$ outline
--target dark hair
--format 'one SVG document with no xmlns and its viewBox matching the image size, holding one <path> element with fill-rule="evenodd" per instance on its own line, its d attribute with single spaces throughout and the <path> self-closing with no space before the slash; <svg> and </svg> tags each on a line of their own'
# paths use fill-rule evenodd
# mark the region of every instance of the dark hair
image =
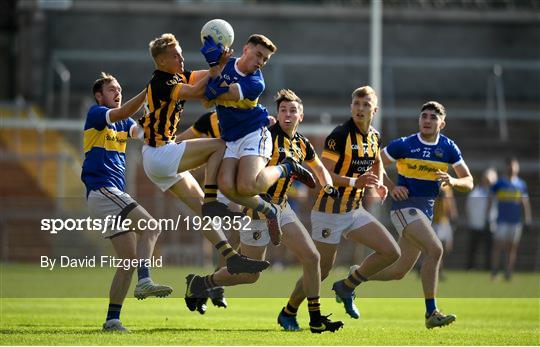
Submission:
<svg viewBox="0 0 540 347">
<path fill-rule="evenodd" d="M 438 102 L 434 101 L 430 101 L 422 105 L 421 112 L 422 112 L 427 109 L 428 110 L 432 110 L 436 112 L 439 115 L 444 118 L 446 117 L 446 111 L 443 105 Z"/>
<path fill-rule="evenodd" d="M 98 92 L 102 92 L 103 85 L 106 83 L 109 83 L 116 79 L 113 75 L 103 72 L 101 72 L 100 78 L 95 81 L 93 85 L 92 90 L 93 95 L 94 95 Z"/>
<path fill-rule="evenodd" d="M 299 104 L 300 108 L 300 114 L 303 110 L 303 104 L 301 99 L 297 96 L 295 92 L 289 89 L 281 89 L 277 94 L 275 98 L 276 105 L 279 113 L 279 107 L 282 102 L 287 101 L 292 102 L 296 102 Z"/>
<path fill-rule="evenodd" d="M 249 38 L 246 43 L 247 44 L 252 43 L 250 44 L 256 45 L 258 44 L 263 46 L 270 50 L 272 53 L 276 52 L 277 48 L 273 42 L 265 36 L 261 34 L 254 34 L 249 37 Z"/>
</svg>

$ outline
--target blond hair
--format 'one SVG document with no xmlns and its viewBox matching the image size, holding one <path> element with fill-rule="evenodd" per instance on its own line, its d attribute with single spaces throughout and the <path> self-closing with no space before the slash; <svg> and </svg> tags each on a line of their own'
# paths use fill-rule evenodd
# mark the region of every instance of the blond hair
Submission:
<svg viewBox="0 0 540 347">
<path fill-rule="evenodd" d="M 265 47 L 271 51 L 273 53 L 277 52 L 277 48 L 275 44 L 269 39 L 265 36 L 261 34 L 252 34 L 248 39 L 246 43 L 246 44 L 261 45 Z"/>
<path fill-rule="evenodd" d="M 101 71 L 100 78 L 96 79 L 93 85 L 92 90 L 93 95 L 94 95 L 98 92 L 102 92 L 103 86 L 104 84 L 109 83 L 115 80 L 118 80 L 112 75 Z"/>
<path fill-rule="evenodd" d="M 440 116 L 443 118 L 447 117 L 446 116 L 446 111 L 444 106 L 438 102 L 434 101 L 428 101 L 428 102 L 422 105 L 421 112 L 422 112 L 427 109 L 430 110 L 434 111 Z"/>
<path fill-rule="evenodd" d="M 174 35 L 170 33 L 165 33 L 160 36 L 154 39 L 149 43 L 149 50 L 151 55 L 155 59 L 161 54 L 165 52 L 168 47 L 177 45 L 180 43 L 176 39 Z"/>
<path fill-rule="evenodd" d="M 371 86 L 367 85 L 368 86 L 363 86 L 356 89 L 352 92 L 351 97 L 352 98 L 356 98 L 354 97 L 361 98 L 367 96 L 373 96 L 376 102 L 375 102 L 377 105 L 378 98 L 375 91 Z"/>
</svg>

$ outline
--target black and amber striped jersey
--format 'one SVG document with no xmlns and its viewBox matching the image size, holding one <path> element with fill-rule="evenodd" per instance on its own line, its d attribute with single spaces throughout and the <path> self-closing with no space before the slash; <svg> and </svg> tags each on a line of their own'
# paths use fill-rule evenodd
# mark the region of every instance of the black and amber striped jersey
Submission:
<svg viewBox="0 0 540 347">
<path fill-rule="evenodd" d="M 184 106 L 185 100 L 180 100 L 180 90 L 184 84 L 193 84 L 193 78 L 194 74 L 190 71 L 186 71 L 181 74 L 172 74 L 155 69 L 152 78 L 147 87 L 146 101 L 144 111 L 145 115 L 139 120 L 139 124 L 144 128 L 144 140 L 147 145 L 154 147 L 159 147 L 168 143 L 175 141 L 177 128 Z"/>
<path fill-rule="evenodd" d="M 329 159 L 335 162 L 334 173 L 341 176 L 354 177 L 358 177 L 371 169 L 378 155 L 380 148 L 380 133 L 371 126 L 367 134 L 362 134 L 351 118 L 350 120 L 335 128 L 325 141 L 322 157 Z M 320 191 L 314 205 L 313 210 L 329 213 L 341 213 L 351 211 L 360 207 L 363 190 L 352 187 L 338 187 L 340 195 L 339 199 L 334 199 L 325 194 L 323 190 Z"/>
<path fill-rule="evenodd" d="M 198 136 L 205 135 L 211 138 L 220 138 L 221 136 L 217 114 L 214 110 L 213 112 L 209 112 L 204 114 L 193 124 L 191 128 L 194 133 Z"/>
<path fill-rule="evenodd" d="M 313 147 L 309 140 L 304 136 L 297 132 L 291 139 L 281 128 L 278 122 L 269 128 L 273 142 L 272 156 L 267 165 L 268 166 L 277 166 L 281 161 L 287 157 L 291 157 L 300 163 L 305 162 L 310 166 L 314 163 L 317 156 Z M 287 193 L 291 187 L 293 182 L 290 177 L 281 178 L 272 186 L 271 186 L 265 194 L 261 194 L 265 199 L 279 205 L 283 206 L 287 201 Z M 255 219 L 260 219 L 261 215 L 255 216 L 253 211 L 244 210 L 248 215 Z"/>
</svg>

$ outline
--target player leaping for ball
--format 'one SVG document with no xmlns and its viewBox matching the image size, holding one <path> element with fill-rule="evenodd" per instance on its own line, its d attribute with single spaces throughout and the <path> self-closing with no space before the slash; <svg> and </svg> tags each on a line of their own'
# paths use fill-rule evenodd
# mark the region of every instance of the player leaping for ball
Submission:
<svg viewBox="0 0 540 347">
<path fill-rule="evenodd" d="M 309 234 L 292 209 L 288 202 L 287 194 L 292 185 L 292 181 L 288 176 L 279 179 L 266 193 L 272 203 L 281 206 L 283 210 L 278 221 L 283 231 L 283 243 L 298 259 L 303 267 L 303 275 L 300 281 L 308 298 L 309 324 L 312 333 L 321 333 L 327 331 L 335 332 L 343 326 L 342 321 L 331 321 L 328 317 L 321 314 L 320 305 L 320 283 L 321 279 L 319 262 L 320 258 L 314 243 Z M 278 123 L 269 128 L 274 146 L 269 165 L 277 165 L 287 158 L 292 158 L 298 162 L 306 161 L 315 173 L 326 194 L 333 197 L 337 197 L 337 189 L 332 187 L 332 178 L 318 157 L 308 139 L 297 132 L 298 125 L 304 118 L 302 101 L 292 90 L 282 90 L 277 93 L 276 102 L 278 113 Z M 201 276 L 190 274 L 187 278 L 188 283 L 185 300 L 189 309 L 193 311 L 199 307 L 206 291 L 217 286 L 229 286 L 256 282 L 260 274 L 253 274 L 231 275 L 225 268 L 221 268 L 211 275 Z M 249 230 L 240 229 L 241 248 L 243 253 L 257 259 L 264 259 L 270 239 L 267 225 L 260 214 L 251 210 L 247 213 L 254 219 L 250 226 Z M 297 324 L 286 330 L 301 330 Z M 278 318 L 278 323 L 284 327 L 284 320 Z"/>
<path fill-rule="evenodd" d="M 219 77 L 209 81 L 205 94 L 207 98 L 215 103 L 220 125 L 222 139 L 226 141 L 226 151 L 219 171 L 218 184 L 221 191 L 233 201 L 262 213 L 266 216 L 270 236 L 274 244 L 279 244 L 281 237 L 281 230 L 278 222 L 279 206 L 265 200 L 256 194 L 266 192 L 279 178 L 292 177 L 314 189 L 315 182 L 311 173 L 291 158 L 287 158 L 277 166 L 265 166 L 272 155 L 272 139 L 267 127 L 269 123 L 268 110 L 257 102 L 266 87 L 261 70 L 276 51 L 276 46 L 265 36 L 258 34 L 252 34 L 245 44 L 240 58 L 230 58 L 223 68 Z M 207 35 L 202 52 L 210 66 L 217 63 L 222 46 L 215 43 L 211 37 Z"/>
<path fill-rule="evenodd" d="M 217 193 L 216 177 L 225 148 L 224 142 L 219 139 L 196 139 L 175 143 L 176 131 L 182 113 L 185 100 L 192 99 L 203 99 L 208 79 L 208 71 L 184 71 L 184 60 L 179 43 L 172 34 L 164 34 L 150 42 L 149 49 L 156 67 L 147 89 L 145 115 L 139 122 L 144 127 L 143 166 L 148 178 L 164 192 L 168 190 L 181 200 L 198 215 L 213 216 L 225 216 L 231 213 L 226 206 L 217 201 Z M 226 260 L 228 270 L 232 273 L 249 273 L 260 272 L 269 266 L 269 262 L 249 259 L 237 253 L 230 245 L 222 232 L 211 228 L 204 228 L 203 234 L 215 247 Z M 205 192 L 204 196 L 197 182 L 188 170 L 196 168 L 206 163 Z M 222 56 L 225 61 L 231 54 L 220 52 L 210 72 L 218 75 L 221 68 L 219 60 Z"/>
</svg>

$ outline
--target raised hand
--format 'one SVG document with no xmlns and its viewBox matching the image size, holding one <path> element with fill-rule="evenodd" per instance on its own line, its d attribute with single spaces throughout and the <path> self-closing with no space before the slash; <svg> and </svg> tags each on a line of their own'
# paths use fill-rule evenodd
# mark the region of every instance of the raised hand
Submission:
<svg viewBox="0 0 540 347">
<path fill-rule="evenodd" d="M 204 36 L 204 42 L 203 46 L 200 51 L 201 51 L 210 67 L 216 66 L 220 64 L 220 58 L 225 50 L 223 45 L 220 43 L 216 43 L 211 36 Z"/>
<path fill-rule="evenodd" d="M 220 76 L 214 78 L 210 78 L 207 85 L 205 89 L 205 97 L 209 100 L 213 100 L 219 96 L 220 95 L 227 92 L 229 90 L 229 86 L 225 83 L 223 83 L 224 79 Z"/>
</svg>

